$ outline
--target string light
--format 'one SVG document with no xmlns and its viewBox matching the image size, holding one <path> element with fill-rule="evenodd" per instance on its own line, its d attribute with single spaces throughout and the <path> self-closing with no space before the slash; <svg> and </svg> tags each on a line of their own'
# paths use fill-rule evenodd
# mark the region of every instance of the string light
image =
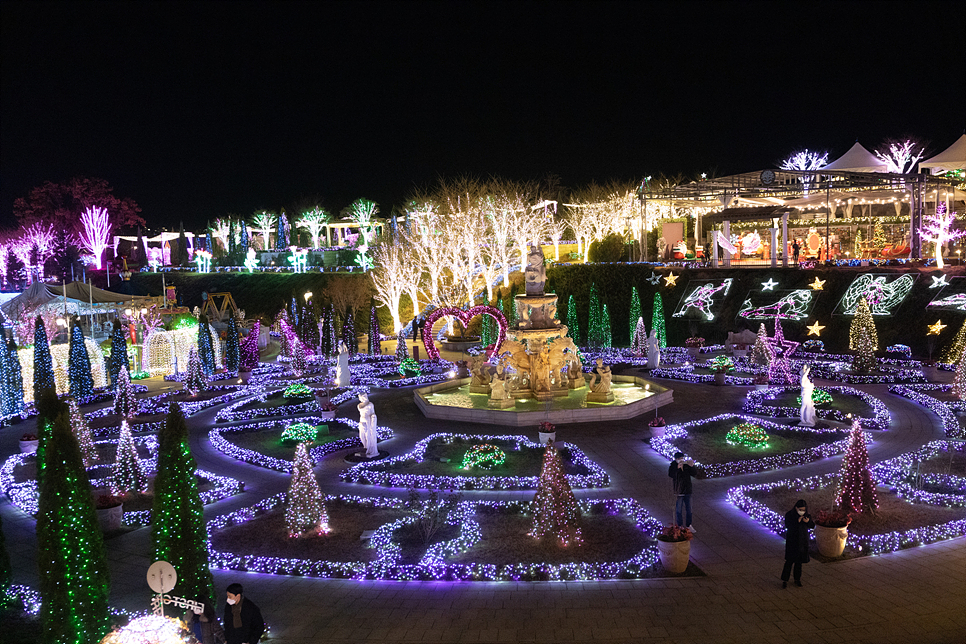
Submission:
<svg viewBox="0 0 966 644">
<path fill-rule="evenodd" d="M 497 446 L 489 444 L 482 444 L 474 446 L 465 453 L 462 460 L 461 469 L 468 470 L 473 468 L 492 469 L 505 463 L 506 457 L 505 452 Z"/>
<path fill-rule="evenodd" d="M 313 471 L 313 465 L 305 442 L 300 442 L 297 447 L 292 467 L 292 477 L 287 497 L 285 520 L 289 537 L 299 537 L 311 534 L 325 534 L 329 532 L 328 519 L 318 482 Z"/>
<path fill-rule="evenodd" d="M 558 452 L 552 441 L 548 441 L 544 451 L 543 462 L 536 495 L 532 503 L 533 523 L 530 535 L 537 539 L 551 539 L 563 547 L 582 544 L 579 507 L 569 484 Z"/>
<path fill-rule="evenodd" d="M 847 422 L 857 419 L 867 428 L 885 430 L 891 425 L 891 414 L 885 404 L 879 399 L 866 392 L 846 386 L 827 386 L 813 390 L 813 400 L 817 407 L 832 402 L 831 391 L 838 396 L 852 396 L 861 400 L 872 408 L 874 414 L 870 417 L 860 416 L 837 409 L 816 409 L 817 416 L 823 419 Z M 778 395 L 799 391 L 799 386 L 776 386 L 765 389 L 748 391 L 742 408 L 745 412 L 773 417 L 797 417 L 800 409 L 800 397 L 795 407 L 766 403 L 775 400 Z"/>
<path fill-rule="evenodd" d="M 859 420 L 853 420 L 849 444 L 842 462 L 840 473 L 840 484 L 835 504 L 847 512 L 869 513 L 873 515 L 878 506 L 878 501 L 876 491 L 876 483 L 871 471 L 866 443 Z"/>
<path fill-rule="evenodd" d="M 147 478 L 143 467 L 138 457 L 135 443 L 127 420 L 122 420 L 121 427 L 116 453 L 116 460 L 111 472 L 110 485 L 112 493 L 116 495 L 125 495 L 129 493 L 143 493 L 147 491 Z"/>
<path fill-rule="evenodd" d="M 689 309 L 696 309 L 702 320 L 709 321 L 714 320 L 715 312 L 711 309 L 717 309 L 724 298 L 728 293 L 733 282 L 733 278 L 727 278 L 718 284 L 711 282 L 702 283 L 693 289 L 682 301 L 677 312 L 671 317 L 684 317 L 689 313 Z"/>
<path fill-rule="evenodd" d="M 878 363 L 874 353 L 878 348 L 878 338 L 875 323 L 864 296 L 859 301 L 855 312 L 855 316 L 850 326 L 849 343 L 849 349 L 857 352 L 853 362 L 853 370 L 860 372 L 874 371 Z"/>
</svg>

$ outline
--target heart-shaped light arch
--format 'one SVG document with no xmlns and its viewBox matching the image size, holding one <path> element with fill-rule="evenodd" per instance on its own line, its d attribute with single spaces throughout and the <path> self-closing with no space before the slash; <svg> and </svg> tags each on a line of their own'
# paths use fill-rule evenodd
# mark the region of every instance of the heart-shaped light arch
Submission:
<svg viewBox="0 0 966 644">
<path fill-rule="evenodd" d="M 504 315 L 498 308 L 487 305 L 477 305 L 467 310 L 451 307 L 438 308 L 430 313 L 425 320 L 424 326 L 429 332 L 423 331 L 423 341 L 428 359 L 439 359 L 439 351 L 432 336 L 432 328 L 437 320 L 445 316 L 453 316 L 463 324 L 465 329 L 472 318 L 478 315 L 489 315 L 496 320 L 498 327 L 498 337 L 494 347 L 495 352 L 498 352 L 506 338 L 508 323 Z"/>
</svg>

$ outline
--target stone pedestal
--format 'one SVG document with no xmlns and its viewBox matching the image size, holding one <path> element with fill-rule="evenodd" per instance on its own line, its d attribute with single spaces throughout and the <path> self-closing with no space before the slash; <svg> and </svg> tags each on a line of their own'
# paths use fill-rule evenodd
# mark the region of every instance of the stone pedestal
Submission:
<svg viewBox="0 0 966 644">
<path fill-rule="evenodd" d="M 552 390 L 553 397 L 564 397 L 568 396 L 569 392 L 569 387 L 559 387 Z"/>
<path fill-rule="evenodd" d="M 504 409 L 515 406 L 515 399 L 511 398 L 501 399 L 494 399 L 490 398 L 488 402 L 488 407 L 494 409 Z"/>
<path fill-rule="evenodd" d="M 588 392 L 586 399 L 587 403 L 608 403 L 614 401 L 614 395 L 612 392 L 600 393 L 592 392 Z"/>
<path fill-rule="evenodd" d="M 491 393 L 491 389 L 490 385 L 474 385 L 470 384 L 469 390 L 471 394 L 485 394 L 489 395 Z"/>
<path fill-rule="evenodd" d="M 541 391 L 535 393 L 533 397 L 537 400 L 542 401 L 549 401 L 553 399 L 554 395 L 553 391 Z"/>
<path fill-rule="evenodd" d="M 580 389 L 586 385 L 586 381 L 582 378 L 577 379 L 570 379 L 568 382 L 568 388 L 572 390 Z"/>
</svg>

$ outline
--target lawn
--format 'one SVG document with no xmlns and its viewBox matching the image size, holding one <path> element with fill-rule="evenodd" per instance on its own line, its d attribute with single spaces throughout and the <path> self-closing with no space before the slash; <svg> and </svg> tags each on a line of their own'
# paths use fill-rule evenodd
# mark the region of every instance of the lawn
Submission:
<svg viewBox="0 0 966 644">
<path fill-rule="evenodd" d="M 840 392 L 832 391 L 831 393 L 833 400 L 831 404 L 816 405 L 816 409 L 833 409 L 838 410 L 845 414 L 861 417 L 874 417 L 874 410 L 864 401 L 854 396 Z M 762 400 L 762 405 L 778 407 L 789 407 L 800 409 L 800 392 L 789 391 L 777 394 L 773 399 Z"/>
<path fill-rule="evenodd" d="M 768 446 L 763 448 L 750 448 L 743 445 L 733 445 L 726 442 L 725 437 L 731 428 L 741 423 L 740 419 L 723 419 L 708 422 L 689 427 L 687 438 L 671 441 L 678 449 L 697 461 L 707 464 L 722 463 L 741 460 L 754 459 L 797 451 L 840 440 L 844 436 L 836 434 L 816 434 L 797 431 L 791 426 L 786 430 L 765 429 L 769 436 Z"/>
<path fill-rule="evenodd" d="M 234 432 L 226 431 L 221 434 L 223 438 L 239 447 L 255 451 L 270 457 L 290 461 L 294 459 L 296 444 L 283 444 L 281 436 L 285 428 L 285 424 L 280 423 L 274 428 L 255 431 Z M 349 427 L 341 423 L 327 423 L 329 430 L 329 436 L 318 436 L 312 446 L 319 445 L 358 435 L 358 430 Z M 291 421 L 297 422 L 298 418 Z"/>
</svg>

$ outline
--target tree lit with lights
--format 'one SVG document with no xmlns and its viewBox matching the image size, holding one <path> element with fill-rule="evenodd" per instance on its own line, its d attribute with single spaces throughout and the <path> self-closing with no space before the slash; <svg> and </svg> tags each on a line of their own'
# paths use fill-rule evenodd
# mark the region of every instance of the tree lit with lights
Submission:
<svg viewBox="0 0 966 644">
<path fill-rule="evenodd" d="M 841 479 L 839 490 L 836 500 L 837 505 L 847 512 L 869 513 L 874 514 L 878 506 L 875 480 L 871 471 L 865 437 L 858 420 L 854 420 L 849 445 L 843 459 L 840 475 Z"/>
<path fill-rule="evenodd" d="M 313 464 L 309 455 L 307 442 L 298 442 L 292 466 L 292 476 L 287 498 L 285 520 L 289 536 L 296 537 L 317 534 L 324 534 L 329 531 L 328 520 L 321 492 L 313 468 Z"/>
<path fill-rule="evenodd" d="M 81 245 L 94 257 L 98 270 L 102 267 L 103 254 L 109 244 L 111 227 L 107 209 L 94 206 L 86 209 L 80 219 L 83 229 L 80 235 Z"/>
<path fill-rule="evenodd" d="M 581 512 L 565 474 L 558 450 L 550 440 L 545 449 L 537 493 L 532 503 L 533 525 L 530 535 L 538 539 L 547 539 L 555 541 L 561 546 L 580 545 L 582 541 L 580 521 Z"/>
<path fill-rule="evenodd" d="M 850 326 L 849 343 L 849 349 L 856 352 L 853 362 L 853 370 L 860 372 L 866 372 L 874 370 L 877 365 L 875 352 L 878 348 L 878 339 L 875 323 L 865 297 L 862 297 L 856 309 L 855 316 Z"/>
<path fill-rule="evenodd" d="M 943 246 L 948 243 L 966 235 L 966 231 L 951 229 L 956 218 L 954 213 L 948 211 L 945 201 L 939 201 L 936 205 L 936 210 L 934 214 L 925 216 L 923 220 L 923 226 L 919 229 L 922 240 L 934 244 L 934 252 L 937 268 L 941 270 L 945 267 L 942 253 Z"/>
</svg>

